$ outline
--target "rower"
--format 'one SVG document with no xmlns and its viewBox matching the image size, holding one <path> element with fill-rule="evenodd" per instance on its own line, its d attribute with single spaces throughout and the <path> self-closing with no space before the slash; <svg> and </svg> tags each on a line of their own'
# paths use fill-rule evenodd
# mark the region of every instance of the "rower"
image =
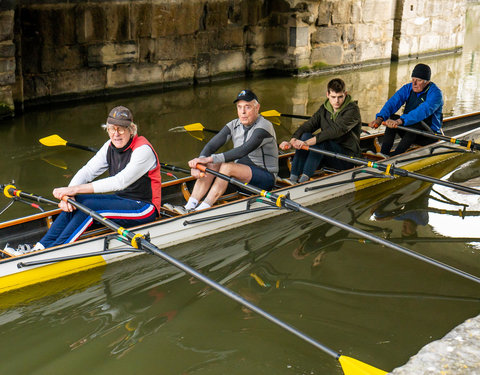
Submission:
<svg viewBox="0 0 480 375">
<path fill-rule="evenodd" d="M 62 244 L 73 242 L 92 224 L 93 220 L 91 216 L 77 210 L 63 199 L 75 197 L 76 200 L 91 209 L 99 212 L 105 217 L 110 218 L 123 227 L 130 227 L 152 222 L 159 216 L 161 204 L 161 186 L 160 163 L 153 147 L 145 137 L 137 135 L 137 126 L 133 121 L 132 111 L 123 106 L 119 106 L 112 109 L 109 114 L 104 128 L 110 138 L 95 155 L 73 177 L 68 187 L 60 187 L 53 190 L 53 195 L 60 200 L 59 206 L 63 211 L 55 220 L 45 236 L 34 246 L 22 243 L 16 250 L 8 246 L 3 250 L 13 256 Z M 108 170 L 110 177 L 92 181 L 98 176 Z M 98 194 L 110 192 L 114 194 Z"/>
<path fill-rule="evenodd" d="M 196 168 L 197 164 L 205 165 L 210 169 L 214 170 L 265 190 L 270 190 L 274 187 L 276 176 L 278 172 L 278 151 L 276 137 L 272 123 L 259 114 L 260 104 L 257 96 L 250 90 L 245 89 L 238 94 L 235 101 L 238 117 L 225 125 L 218 134 L 213 137 L 201 151 L 200 156 L 189 161 L 192 176 L 197 179 L 191 195 L 184 207 L 176 206 L 176 210 L 181 213 L 185 213 L 191 210 L 201 210 L 211 207 L 227 189 L 228 182 L 223 179 L 217 178 L 210 174 L 205 174 Z M 226 152 L 216 153 L 218 149 L 227 143 L 231 138 L 234 148 Z M 206 195 L 205 199 L 199 205 L 199 201 Z"/>
<path fill-rule="evenodd" d="M 441 135 L 443 100 L 442 92 L 435 83 L 431 82 L 431 70 L 429 66 L 425 64 L 417 64 L 414 68 L 411 75 L 412 79 L 410 83 L 404 85 L 387 101 L 381 110 L 376 116 L 375 120 L 369 123 L 370 127 L 375 128 L 384 123 L 386 128 L 380 152 L 380 156 L 391 156 L 403 153 L 413 144 L 424 146 L 435 142 L 436 139 L 401 130 L 403 126 L 417 129 L 423 131 L 426 127 L 429 132 Z M 391 151 L 396 135 L 400 136 L 401 140 L 393 152 Z M 400 116 L 394 114 L 405 104 L 404 113 Z"/>
<path fill-rule="evenodd" d="M 327 98 L 313 116 L 296 130 L 289 141 L 282 142 L 279 147 L 284 150 L 294 147 L 296 151 L 292 163 L 290 178 L 282 180 L 290 185 L 308 181 L 319 167 L 323 166 L 341 170 L 352 168 L 355 164 L 313 152 L 302 150 L 302 146 L 312 146 L 316 148 L 350 156 L 361 156 L 360 139 L 362 121 L 358 105 L 347 92 L 345 82 L 338 77 L 328 82 L 327 89 Z"/>
</svg>

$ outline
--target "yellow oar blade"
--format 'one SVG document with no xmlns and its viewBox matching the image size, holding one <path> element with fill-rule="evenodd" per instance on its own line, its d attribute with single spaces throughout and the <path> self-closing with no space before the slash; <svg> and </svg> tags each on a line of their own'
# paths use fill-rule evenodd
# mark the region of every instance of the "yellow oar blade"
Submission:
<svg viewBox="0 0 480 375">
<path fill-rule="evenodd" d="M 50 136 L 49 136 L 39 139 L 39 142 L 46 146 L 66 146 L 67 142 L 67 141 L 63 139 L 59 136 L 55 134 Z"/>
<path fill-rule="evenodd" d="M 384 375 L 388 373 L 384 371 L 362 362 L 353 358 L 345 356 L 340 356 L 338 359 L 342 367 L 343 371 L 345 375 Z"/>
<path fill-rule="evenodd" d="M 262 112 L 261 111 L 261 115 L 265 117 L 280 117 L 281 115 L 282 114 L 275 110 L 270 110 Z"/>
<path fill-rule="evenodd" d="M 184 128 L 186 131 L 202 131 L 204 130 L 204 126 L 200 123 L 195 123 L 193 124 L 185 125 Z"/>
</svg>

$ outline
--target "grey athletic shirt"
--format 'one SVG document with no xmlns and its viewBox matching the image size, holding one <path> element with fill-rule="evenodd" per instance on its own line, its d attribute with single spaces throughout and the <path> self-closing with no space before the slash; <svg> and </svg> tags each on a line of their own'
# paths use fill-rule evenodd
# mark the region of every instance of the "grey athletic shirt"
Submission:
<svg viewBox="0 0 480 375">
<path fill-rule="evenodd" d="M 275 132 L 272 124 L 262 116 L 259 115 L 255 123 L 248 127 L 243 125 L 238 118 L 226 124 L 219 133 L 209 141 L 200 154 L 201 157 L 205 157 L 212 156 L 214 163 L 229 162 L 234 161 L 243 164 L 256 166 L 267 170 L 275 176 L 278 172 L 278 149 Z M 226 152 L 215 154 L 218 149 L 227 143 L 231 138 L 234 148 Z"/>
</svg>

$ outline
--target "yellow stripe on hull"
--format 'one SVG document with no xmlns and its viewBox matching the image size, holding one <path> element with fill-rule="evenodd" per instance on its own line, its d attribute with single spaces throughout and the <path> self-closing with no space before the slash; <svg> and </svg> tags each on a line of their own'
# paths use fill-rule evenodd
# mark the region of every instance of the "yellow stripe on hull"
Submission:
<svg viewBox="0 0 480 375">
<path fill-rule="evenodd" d="M 2 293 L 36 284 L 76 273 L 100 266 L 105 266 L 106 262 L 102 256 L 91 257 L 64 261 L 33 268 L 29 270 L 23 270 L 15 274 L 2 277 L 0 288 L 0 293 Z"/>
</svg>

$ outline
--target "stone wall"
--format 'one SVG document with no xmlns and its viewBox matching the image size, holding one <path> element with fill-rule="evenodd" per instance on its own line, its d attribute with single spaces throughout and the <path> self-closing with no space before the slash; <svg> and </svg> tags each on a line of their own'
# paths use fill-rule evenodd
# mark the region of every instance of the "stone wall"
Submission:
<svg viewBox="0 0 480 375">
<path fill-rule="evenodd" d="M 1 0 L 0 5 L 0 118 L 13 115 L 14 111 L 13 92 L 13 87 L 15 83 L 15 47 L 13 42 L 14 16 L 14 1 Z"/>
<path fill-rule="evenodd" d="M 456 49 L 463 43 L 465 0 L 310 0 L 98 0 L 82 1 L 56 0 L 2 0 L 2 4 L 10 2 L 10 9 L 0 10 L 0 89 L 9 99 L 2 99 L 11 110 L 12 91 L 14 100 L 24 106 L 101 95 L 162 88 L 174 85 L 189 85 L 210 80 L 274 70 L 284 73 L 292 73 L 347 68 L 358 65 L 389 62 L 393 55 L 410 58 L 426 53 Z M 13 14 L 16 20 L 15 49 L 12 42 Z M 11 76 L 17 65 L 15 83 Z M 16 49 L 16 61 L 11 55 Z"/>
</svg>

